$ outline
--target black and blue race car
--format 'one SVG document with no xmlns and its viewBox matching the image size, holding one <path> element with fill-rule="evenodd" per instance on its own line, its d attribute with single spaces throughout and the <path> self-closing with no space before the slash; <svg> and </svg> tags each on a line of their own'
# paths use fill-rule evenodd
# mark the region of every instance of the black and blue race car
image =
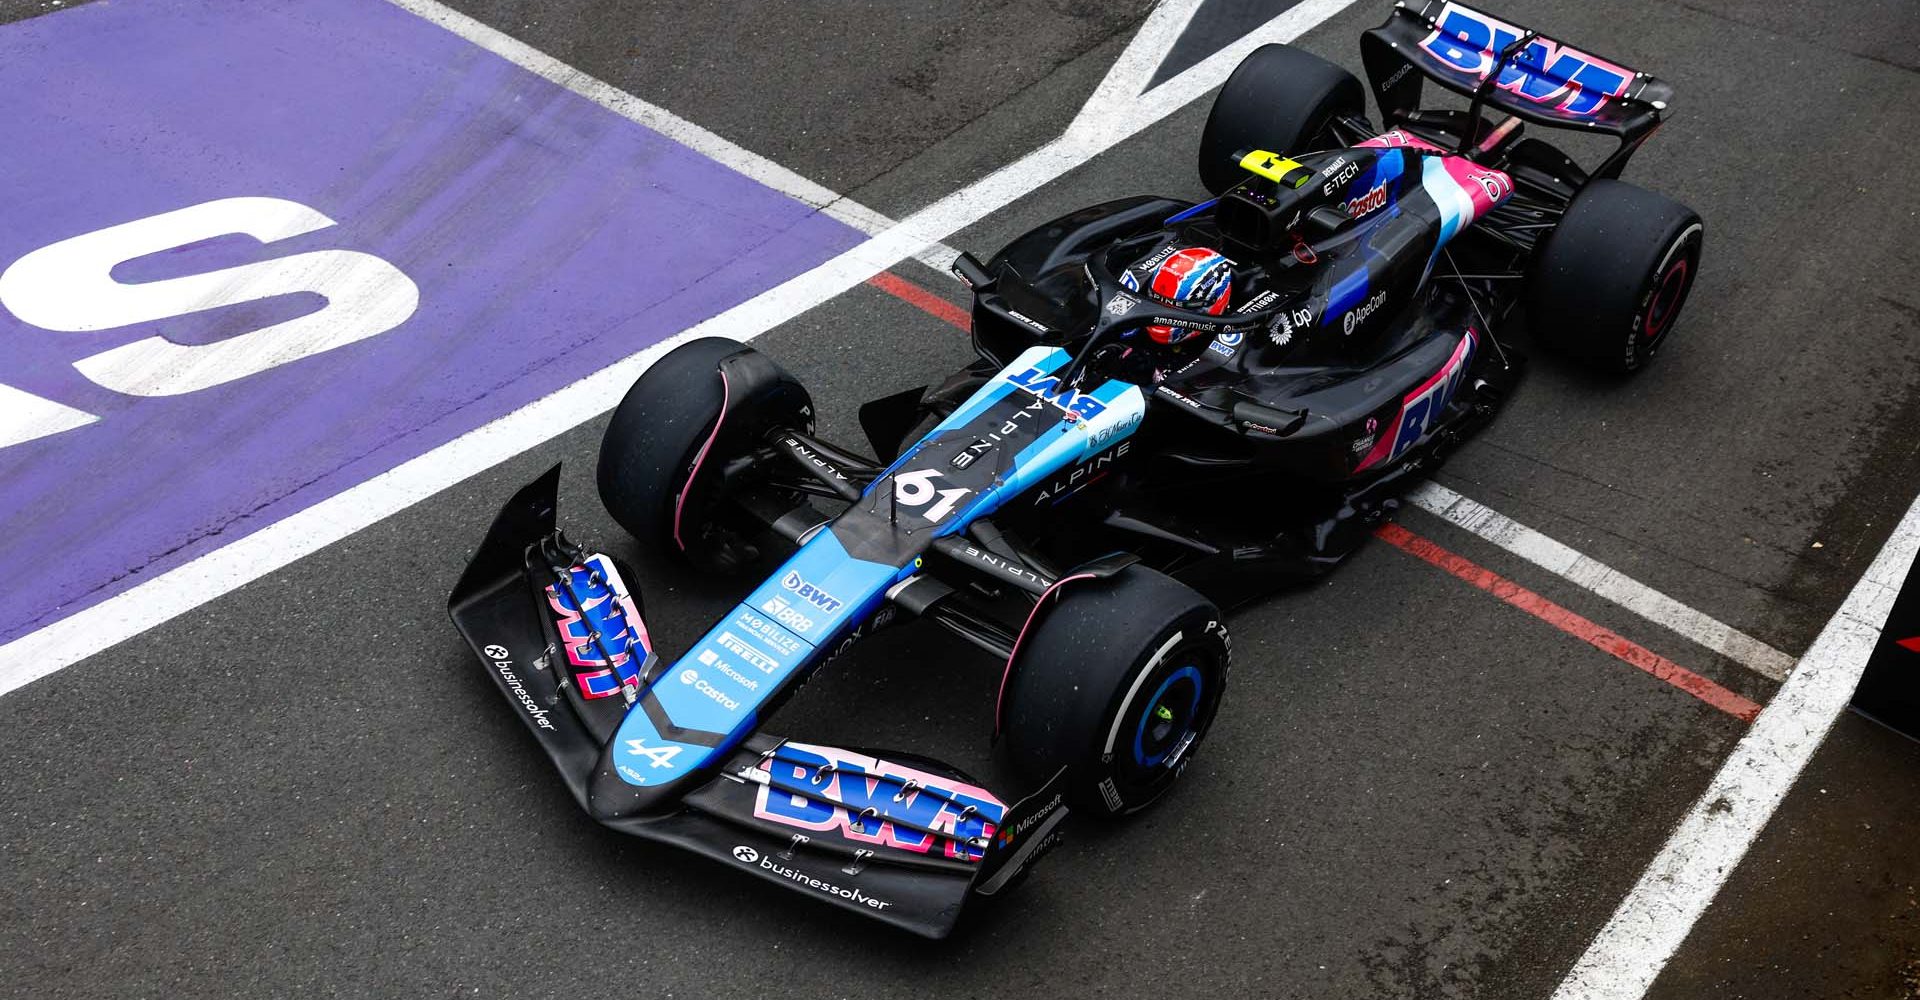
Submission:
<svg viewBox="0 0 1920 1000">
<path fill-rule="evenodd" d="M 557 469 L 523 490 L 502 511 L 449 600 L 453 620 L 584 808 L 611 828 L 676 845 L 923 935 L 946 935 L 970 900 L 1004 892 L 1056 838 L 1067 809 L 1113 818 L 1159 802 L 1193 758 L 1222 702 L 1231 650 L 1221 608 L 1335 567 L 1515 386 L 1523 338 L 1618 376 L 1642 368 L 1667 341 L 1698 269 L 1703 226 L 1688 208 L 1617 178 L 1668 110 L 1666 83 L 1456 3 L 1404 2 L 1360 42 L 1381 122 L 1367 120 L 1360 81 L 1309 53 L 1276 44 L 1250 54 L 1218 94 L 1200 144 L 1200 176 L 1216 198 L 1199 203 L 1144 196 L 1094 206 L 1034 229 L 985 262 L 963 254 L 955 272 L 972 287 L 976 361 L 937 385 L 866 402 L 862 449 L 820 440 L 808 391 L 768 357 L 729 339 L 691 340 L 661 358 L 619 403 L 604 437 L 597 480 L 606 508 L 642 544 L 704 574 L 777 565 L 684 653 L 666 655 L 648 634 L 630 567 L 572 544 L 556 527 Z M 829 746 L 771 735 L 763 724 L 811 673 L 872 632 L 914 619 L 928 620 L 992 657 L 1001 673 L 995 733 L 1018 799 L 937 761 L 907 752 Z M 1613 137 L 1618 147 L 1591 171 L 1525 129 L 1531 124 Z M 1423 82 L 1454 92 L 1457 108 L 1421 107 Z"/>
</svg>

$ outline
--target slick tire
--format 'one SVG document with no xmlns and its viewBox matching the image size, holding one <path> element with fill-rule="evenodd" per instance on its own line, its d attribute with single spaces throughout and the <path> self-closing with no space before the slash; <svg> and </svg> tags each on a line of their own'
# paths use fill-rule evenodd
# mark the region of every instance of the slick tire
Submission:
<svg viewBox="0 0 1920 1000">
<path fill-rule="evenodd" d="M 614 412 L 601 444 L 596 483 L 603 503 L 614 519 L 644 546 L 679 557 L 699 570 L 724 573 L 755 557 L 744 517 L 728 503 L 720 472 L 727 462 L 758 446 L 769 429 L 780 426 L 812 430 L 812 400 L 802 385 L 770 360 L 738 342 L 720 337 L 690 341 L 662 357 L 636 381 Z"/>
<path fill-rule="evenodd" d="M 1268 44 L 1252 52 L 1239 64 L 1216 97 L 1201 137 L 1198 166 L 1202 183 L 1215 195 L 1222 194 L 1249 176 L 1238 165 L 1238 154 L 1258 149 L 1293 155 L 1329 145 L 1327 131 L 1333 117 L 1363 114 L 1365 94 L 1358 79 L 1344 69 L 1306 51 L 1281 44 Z"/>
<path fill-rule="evenodd" d="M 1593 180 L 1577 195 L 1530 265 L 1525 292 L 1526 311 L 1534 337 L 1553 349 L 1598 371 L 1625 375 L 1644 369 L 1669 338 L 1699 270 L 1703 237 L 1703 221 L 1690 208 L 1659 194 L 1614 179 Z"/>
<path fill-rule="evenodd" d="M 1002 696 L 1002 730 L 1008 761 L 1034 787 L 1067 769 L 1067 799 L 1073 809 L 1099 817 L 1115 817 L 1143 810 L 1164 796 L 1183 772 L 1216 715 L 1227 677 L 1229 646 L 1220 611 L 1197 592 L 1163 574 L 1136 564 L 1109 578 L 1068 582 L 1054 606 L 1043 609 L 1017 643 Z"/>
</svg>

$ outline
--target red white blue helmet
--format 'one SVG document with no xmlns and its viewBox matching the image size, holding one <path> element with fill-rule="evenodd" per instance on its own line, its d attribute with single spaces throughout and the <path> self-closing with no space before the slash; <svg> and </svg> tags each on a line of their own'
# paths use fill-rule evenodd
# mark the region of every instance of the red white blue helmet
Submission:
<svg viewBox="0 0 1920 1000">
<path fill-rule="evenodd" d="M 1161 247 L 1128 268 L 1120 277 L 1121 284 L 1130 290 L 1143 293 L 1159 303 L 1182 309 L 1220 315 L 1228 308 L 1233 277 L 1231 262 L 1222 254 L 1210 248 L 1171 243 Z M 1182 328 L 1155 325 L 1147 328 L 1148 335 L 1155 342 L 1168 345 L 1180 343 L 1196 332 Z"/>
</svg>

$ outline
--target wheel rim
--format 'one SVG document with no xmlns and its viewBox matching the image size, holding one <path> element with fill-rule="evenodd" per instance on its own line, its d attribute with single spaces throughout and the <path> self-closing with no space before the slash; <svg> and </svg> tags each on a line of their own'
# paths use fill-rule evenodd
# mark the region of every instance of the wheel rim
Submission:
<svg viewBox="0 0 1920 1000">
<path fill-rule="evenodd" d="M 1644 336 L 1649 340 L 1657 340 L 1677 313 L 1687 287 L 1690 272 L 1689 261 L 1684 255 L 1673 261 L 1664 274 L 1649 301 L 1642 325 Z"/>
<path fill-rule="evenodd" d="M 1166 677 L 1147 701 L 1134 726 L 1133 752 L 1134 762 L 1143 772 L 1174 765 L 1196 738 L 1205 684 L 1199 665 L 1189 662 Z"/>
</svg>

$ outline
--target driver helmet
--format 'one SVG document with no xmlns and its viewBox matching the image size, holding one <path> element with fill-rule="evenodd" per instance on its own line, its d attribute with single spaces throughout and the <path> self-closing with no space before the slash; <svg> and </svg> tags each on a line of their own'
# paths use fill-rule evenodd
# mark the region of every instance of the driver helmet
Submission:
<svg viewBox="0 0 1920 1000">
<path fill-rule="evenodd" d="M 1156 302 L 1181 309 L 1219 315 L 1225 311 L 1229 303 L 1233 278 L 1231 262 L 1221 252 L 1202 246 L 1187 246 L 1176 242 L 1164 245 L 1129 267 L 1120 277 L 1121 284 L 1129 290 L 1144 294 Z M 1179 344 L 1199 331 L 1154 324 L 1145 329 L 1151 341 L 1165 345 Z"/>
</svg>

